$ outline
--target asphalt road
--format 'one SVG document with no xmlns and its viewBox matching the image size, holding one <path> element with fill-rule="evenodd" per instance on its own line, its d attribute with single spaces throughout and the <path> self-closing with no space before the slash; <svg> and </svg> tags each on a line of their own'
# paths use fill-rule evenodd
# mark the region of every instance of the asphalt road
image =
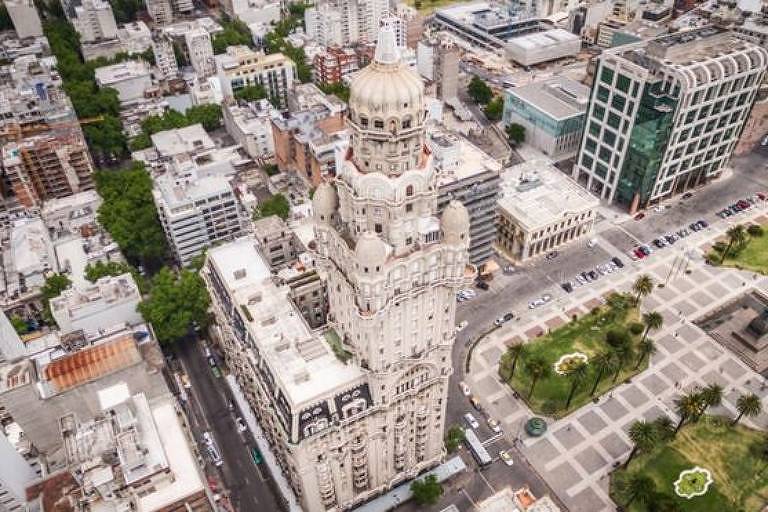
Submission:
<svg viewBox="0 0 768 512">
<path fill-rule="evenodd" d="M 256 445 L 248 433 L 239 433 L 234 422 L 237 412 L 236 405 L 232 411 L 229 405 L 233 402 L 223 378 L 214 377 L 198 340 L 179 343 L 176 354 L 191 383 L 191 389 L 186 390 L 189 397 L 186 405 L 188 414 L 196 439 L 200 439 L 202 432 L 211 431 L 221 453 L 223 464 L 217 468 L 206 458 L 205 464 L 206 474 L 218 475 L 223 482 L 229 497 L 233 510 L 241 512 L 252 511 L 276 511 L 280 509 L 268 482 L 268 475 L 262 475 L 261 468 L 255 466 L 250 456 L 250 447 Z"/>
</svg>

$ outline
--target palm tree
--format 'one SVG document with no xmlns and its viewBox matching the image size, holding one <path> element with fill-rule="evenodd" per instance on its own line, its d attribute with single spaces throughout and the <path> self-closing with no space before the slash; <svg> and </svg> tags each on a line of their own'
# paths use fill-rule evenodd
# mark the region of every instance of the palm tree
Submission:
<svg viewBox="0 0 768 512">
<path fill-rule="evenodd" d="M 596 376 L 590 395 L 590 396 L 594 396 L 598 386 L 605 374 L 610 372 L 614 367 L 614 362 L 611 353 L 605 352 L 600 352 L 592 358 L 591 365 L 595 368 Z"/>
<path fill-rule="evenodd" d="M 526 369 L 531 377 L 531 383 L 528 396 L 529 400 L 531 398 L 536 384 L 540 379 L 548 376 L 551 371 L 550 363 L 541 355 L 534 355 L 525 362 Z"/>
<path fill-rule="evenodd" d="M 634 291 L 636 295 L 634 300 L 635 304 L 639 304 L 640 298 L 648 295 L 652 292 L 653 288 L 653 281 L 651 277 L 646 274 L 641 274 L 635 281 L 632 287 L 633 293 Z"/>
<path fill-rule="evenodd" d="M 701 403 L 699 414 L 695 415 L 697 419 L 706 412 L 707 408 L 711 407 L 715 407 L 721 404 L 724 392 L 723 387 L 718 384 L 714 383 L 705 387 L 700 393 Z"/>
<path fill-rule="evenodd" d="M 746 239 L 746 232 L 744 226 L 740 224 L 736 224 L 738 225 L 733 226 L 727 230 L 726 234 L 728 238 L 728 243 L 722 254 L 720 264 L 722 264 L 730 251 L 734 245 L 740 246 Z"/>
<path fill-rule="evenodd" d="M 571 369 L 568 373 L 568 377 L 571 381 L 571 386 L 567 400 L 565 409 L 568 410 L 570 406 L 573 397 L 578 387 L 586 378 L 588 374 L 588 368 L 586 364 L 582 362 Z"/>
<path fill-rule="evenodd" d="M 662 315 L 655 311 L 651 311 L 643 314 L 643 323 L 645 324 L 645 328 L 642 340 L 646 339 L 651 329 L 655 330 L 660 329 L 663 325 L 664 320 Z"/>
<path fill-rule="evenodd" d="M 652 340 L 648 339 L 642 339 L 638 345 L 639 356 L 634 369 L 638 369 L 646 357 L 655 354 L 657 350 L 655 344 Z"/>
<path fill-rule="evenodd" d="M 633 448 L 624 464 L 624 468 L 628 466 L 630 462 L 639 450 L 645 452 L 647 452 L 654 448 L 658 441 L 658 431 L 654 425 L 643 420 L 639 420 L 634 422 L 630 427 L 628 434 L 629 438 L 634 444 Z"/>
<path fill-rule="evenodd" d="M 620 345 L 612 349 L 612 353 L 614 369 L 613 383 L 617 382 L 619 376 L 621 371 L 628 362 L 632 359 L 633 354 L 632 347 L 625 345 Z"/>
<path fill-rule="evenodd" d="M 623 486 L 623 495 L 628 498 L 624 507 L 628 509 L 631 504 L 636 501 L 643 503 L 647 503 L 653 496 L 656 492 L 656 486 L 654 480 L 646 474 L 633 474 L 628 477 Z"/>
<path fill-rule="evenodd" d="M 752 417 L 757 416 L 762 410 L 762 403 L 760 397 L 752 393 L 740 395 L 736 402 L 736 407 L 738 414 L 734 419 L 732 423 L 735 426 L 743 416 Z"/>
<path fill-rule="evenodd" d="M 661 442 L 665 442 L 669 441 L 674 438 L 675 432 L 675 426 L 672 420 L 666 415 L 663 415 L 656 418 L 653 422 L 653 424 L 656 429 L 659 441 Z"/>
<path fill-rule="evenodd" d="M 513 378 L 518 360 L 524 350 L 524 346 L 521 342 L 508 348 L 507 353 L 511 359 L 511 366 L 509 379 Z"/>
<path fill-rule="evenodd" d="M 684 423 L 688 420 L 696 417 L 701 406 L 702 399 L 698 393 L 691 392 L 679 397 L 675 401 L 675 409 L 680 418 L 674 430 L 674 434 L 677 434 Z"/>
</svg>

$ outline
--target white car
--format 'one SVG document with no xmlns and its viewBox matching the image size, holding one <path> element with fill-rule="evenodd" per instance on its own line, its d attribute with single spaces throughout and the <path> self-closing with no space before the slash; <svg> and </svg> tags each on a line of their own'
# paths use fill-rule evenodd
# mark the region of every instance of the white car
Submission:
<svg viewBox="0 0 768 512">
<path fill-rule="evenodd" d="M 459 386 L 461 389 L 462 393 L 466 396 L 470 396 L 471 395 L 471 391 L 468 385 L 463 381 L 459 382 Z"/>
<path fill-rule="evenodd" d="M 456 331 L 457 333 L 462 331 L 468 326 L 468 322 L 465 320 L 456 325 Z"/>
<path fill-rule="evenodd" d="M 506 450 L 502 450 L 498 453 L 503 462 L 508 466 L 512 466 L 514 462 L 511 454 Z"/>
<path fill-rule="evenodd" d="M 238 430 L 238 432 L 244 432 L 248 429 L 244 421 L 241 417 L 237 417 L 235 420 L 236 425 Z"/>
<path fill-rule="evenodd" d="M 593 238 L 587 242 L 587 246 L 588 248 L 592 248 L 596 246 L 597 244 L 597 239 L 595 239 Z"/>
<path fill-rule="evenodd" d="M 489 418 L 487 421 L 488 427 L 495 433 L 500 433 L 502 429 L 500 424 L 499 421 L 495 420 L 496 419 Z"/>
<path fill-rule="evenodd" d="M 464 418 L 467 424 L 473 429 L 477 429 L 479 428 L 479 424 L 475 418 L 471 413 L 465 413 Z"/>
<path fill-rule="evenodd" d="M 552 298 L 552 296 L 548 294 L 546 294 L 542 296 L 541 299 L 543 302 L 544 303 L 549 302 Z"/>
<path fill-rule="evenodd" d="M 460 294 L 464 295 L 467 298 L 473 298 L 476 296 L 476 292 L 474 290 L 470 289 L 465 289 L 460 291 Z"/>
</svg>

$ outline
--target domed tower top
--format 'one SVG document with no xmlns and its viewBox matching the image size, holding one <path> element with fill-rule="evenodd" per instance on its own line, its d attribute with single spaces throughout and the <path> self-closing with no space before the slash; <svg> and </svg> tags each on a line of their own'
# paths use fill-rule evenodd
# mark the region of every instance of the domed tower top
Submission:
<svg viewBox="0 0 768 512">
<path fill-rule="evenodd" d="M 385 18 L 380 28 L 373 62 L 358 73 L 350 86 L 349 113 L 349 125 L 352 129 L 352 146 L 354 161 L 361 172 L 380 172 L 390 175 L 398 175 L 421 164 L 421 157 L 424 145 L 424 121 L 426 117 L 424 106 L 424 88 L 422 80 L 402 62 L 396 42 L 394 21 Z"/>
<path fill-rule="evenodd" d="M 336 212 L 338 207 L 338 197 L 335 188 L 330 184 L 326 182 L 322 182 L 317 188 L 312 198 L 312 201 L 315 217 L 324 222 L 331 222 L 333 216 Z"/>
</svg>

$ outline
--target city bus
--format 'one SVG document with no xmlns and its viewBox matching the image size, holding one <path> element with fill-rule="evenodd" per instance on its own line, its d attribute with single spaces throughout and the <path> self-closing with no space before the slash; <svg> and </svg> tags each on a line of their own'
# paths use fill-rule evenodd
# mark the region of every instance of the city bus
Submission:
<svg viewBox="0 0 768 512">
<path fill-rule="evenodd" d="M 491 456 L 489 454 L 478 438 L 473 429 L 468 428 L 464 430 L 465 434 L 465 441 L 477 463 L 481 466 L 485 466 L 491 464 L 492 460 Z"/>
</svg>

